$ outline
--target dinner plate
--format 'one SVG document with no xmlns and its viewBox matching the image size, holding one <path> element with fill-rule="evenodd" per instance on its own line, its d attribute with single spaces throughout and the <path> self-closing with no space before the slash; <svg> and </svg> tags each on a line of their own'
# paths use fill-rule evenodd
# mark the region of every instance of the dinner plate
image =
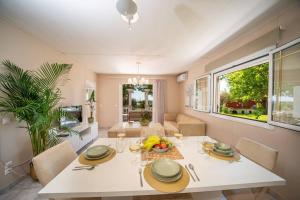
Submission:
<svg viewBox="0 0 300 200">
<path fill-rule="evenodd" d="M 162 177 L 158 175 L 158 174 L 153 171 L 151 171 L 152 176 L 159 181 L 164 182 L 171 183 L 169 182 L 174 182 L 180 179 L 181 178 L 183 173 L 181 169 L 180 172 L 176 175 L 173 177 Z"/>
<path fill-rule="evenodd" d="M 104 158 L 108 156 L 112 153 L 112 150 L 109 149 L 106 153 L 98 157 L 89 157 L 86 153 L 86 152 L 83 154 L 85 158 L 85 159 L 90 160 L 98 160 Z"/>
<path fill-rule="evenodd" d="M 166 158 L 162 158 L 157 160 L 156 160 L 152 163 L 151 168 L 151 170 L 155 172 L 155 173 L 161 177 L 173 177 L 179 174 L 181 169 L 180 165 L 174 161 L 170 159 Z"/>
<path fill-rule="evenodd" d="M 88 157 L 93 158 L 98 158 L 107 153 L 109 149 L 110 148 L 104 145 L 98 145 L 87 149 L 86 154 Z"/>
<path fill-rule="evenodd" d="M 213 149 L 213 153 L 220 156 L 227 157 L 233 157 L 234 156 L 234 152 L 228 153 L 229 154 L 220 153 L 216 151 L 214 150 L 216 149 Z"/>
<path fill-rule="evenodd" d="M 213 146 L 216 148 L 224 151 L 229 150 L 231 150 L 231 146 L 223 143 L 217 143 Z"/>
<path fill-rule="evenodd" d="M 224 154 L 231 154 L 235 152 L 231 149 L 227 150 L 221 150 L 217 148 L 214 148 L 213 150 L 219 153 Z"/>
</svg>

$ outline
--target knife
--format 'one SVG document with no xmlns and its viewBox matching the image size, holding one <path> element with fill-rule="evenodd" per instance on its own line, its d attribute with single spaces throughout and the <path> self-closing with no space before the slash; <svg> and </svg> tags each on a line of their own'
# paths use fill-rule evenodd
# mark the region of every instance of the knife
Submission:
<svg viewBox="0 0 300 200">
<path fill-rule="evenodd" d="M 186 164 L 185 167 L 189 174 L 193 180 L 195 182 L 196 182 L 194 177 L 192 175 L 188 167 L 187 166 Z"/>
</svg>

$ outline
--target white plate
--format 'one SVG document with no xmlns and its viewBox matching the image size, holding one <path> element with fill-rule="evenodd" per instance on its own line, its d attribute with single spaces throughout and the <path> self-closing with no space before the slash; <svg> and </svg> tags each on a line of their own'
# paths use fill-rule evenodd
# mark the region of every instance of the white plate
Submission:
<svg viewBox="0 0 300 200">
<path fill-rule="evenodd" d="M 152 170 L 158 175 L 162 177 L 173 177 L 179 174 L 179 173 L 181 169 L 180 165 L 174 161 L 170 159 L 166 158 L 162 158 L 154 161 L 151 166 L 151 170 Z"/>
</svg>

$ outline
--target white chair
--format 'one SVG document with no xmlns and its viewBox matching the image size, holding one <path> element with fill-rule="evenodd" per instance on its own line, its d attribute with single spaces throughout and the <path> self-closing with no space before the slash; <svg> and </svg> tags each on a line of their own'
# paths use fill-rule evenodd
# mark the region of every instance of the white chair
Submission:
<svg viewBox="0 0 300 200">
<path fill-rule="evenodd" d="M 265 145 L 249 139 L 247 138 L 241 138 L 236 147 L 241 154 L 251 160 L 271 171 L 274 169 L 277 160 L 278 154 L 276 150 L 269 147 Z M 227 199 L 228 200 L 251 200 L 266 199 L 266 194 L 268 190 L 268 188 L 253 188 L 249 189 L 232 190 L 222 191 Z"/>
<path fill-rule="evenodd" d="M 36 174 L 40 183 L 44 186 L 48 183 L 66 167 L 75 159 L 76 159 L 77 155 L 75 151 L 73 149 L 69 141 L 65 141 L 47 150 L 33 158 L 33 160 L 32 160 Z M 74 200 L 93 200 L 100 199 L 102 198 L 74 198 Z M 64 199 L 65 200 L 72 200 L 70 199 Z M 63 200 L 63 199 L 59 199 L 59 200 Z"/>
</svg>

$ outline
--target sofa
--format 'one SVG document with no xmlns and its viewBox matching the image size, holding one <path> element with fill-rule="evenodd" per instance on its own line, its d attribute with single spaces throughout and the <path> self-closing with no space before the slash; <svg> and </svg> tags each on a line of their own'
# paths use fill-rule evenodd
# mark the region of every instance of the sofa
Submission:
<svg viewBox="0 0 300 200">
<path fill-rule="evenodd" d="M 131 124 L 130 124 L 126 122 L 122 123 L 119 123 L 115 125 L 108 130 L 108 137 L 111 138 L 116 138 L 119 132 L 120 133 L 125 133 L 126 135 L 126 137 L 141 137 L 139 136 L 147 137 L 145 136 L 156 134 L 161 136 L 165 136 L 165 131 L 163 127 L 160 123 L 155 123 L 151 122 L 148 126 L 142 126 L 141 127 L 140 122 L 134 122 Z"/>
<path fill-rule="evenodd" d="M 164 116 L 164 127 L 166 136 L 173 136 L 175 132 L 176 133 L 180 132 L 181 133 L 185 136 L 201 136 L 205 135 L 205 123 L 202 121 L 194 117 L 190 116 L 180 113 L 165 113 Z"/>
</svg>

